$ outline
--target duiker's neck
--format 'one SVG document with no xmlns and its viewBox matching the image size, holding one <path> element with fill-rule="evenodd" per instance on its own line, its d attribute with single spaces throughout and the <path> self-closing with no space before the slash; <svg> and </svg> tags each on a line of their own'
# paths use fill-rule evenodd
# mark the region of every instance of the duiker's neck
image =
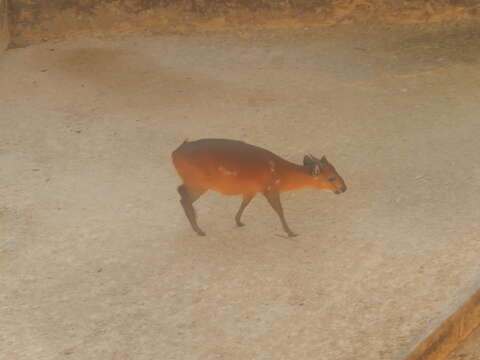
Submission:
<svg viewBox="0 0 480 360">
<path fill-rule="evenodd" d="M 283 192 L 301 189 L 314 188 L 315 180 L 312 176 L 309 169 L 301 165 L 298 165 L 290 162 L 286 162 L 282 174 L 279 186 L 279 190 Z"/>
</svg>

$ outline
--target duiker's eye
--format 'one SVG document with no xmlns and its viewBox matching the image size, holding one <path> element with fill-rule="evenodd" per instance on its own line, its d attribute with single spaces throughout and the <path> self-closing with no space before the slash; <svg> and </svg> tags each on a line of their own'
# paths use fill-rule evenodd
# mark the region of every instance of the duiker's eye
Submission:
<svg viewBox="0 0 480 360">
<path fill-rule="evenodd" d="M 336 180 L 336 178 L 329 178 L 328 181 L 331 182 L 335 182 Z"/>
</svg>

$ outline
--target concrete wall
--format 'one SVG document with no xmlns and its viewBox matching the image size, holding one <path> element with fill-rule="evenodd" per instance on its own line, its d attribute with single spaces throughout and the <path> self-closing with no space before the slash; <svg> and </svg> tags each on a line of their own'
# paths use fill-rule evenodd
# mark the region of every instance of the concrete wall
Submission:
<svg viewBox="0 0 480 360">
<path fill-rule="evenodd" d="M 11 0 L 12 37 L 18 41 L 35 38 L 55 37 L 66 34 L 90 31 L 127 30 L 141 29 L 180 32 L 194 30 L 207 30 L 228 27 L 266 27 L 318 25 L 345 23 L 360 21 L 407 22 L 435 22 L 480 17 L 480 0 L 410 0 L 406 1 L 388 0 L 48 0 Z"/>
<path fill-rule="evenodd" d="M 0 54 L 4 50 L 5 50 L 9 42 L 8 20 L 7 5 L 7 0 L 0 0 Z"/>
</svg>

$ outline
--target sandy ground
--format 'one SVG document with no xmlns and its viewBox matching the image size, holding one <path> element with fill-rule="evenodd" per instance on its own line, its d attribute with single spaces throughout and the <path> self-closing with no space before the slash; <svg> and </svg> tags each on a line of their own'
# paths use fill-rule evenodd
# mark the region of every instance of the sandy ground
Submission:
<svg viewBox="0 0 480 360">
<path fill-rule="evenodd" d="M 334 29 L 184 36 L 137 35 L 71 39 L 9 50 L 0 59 L 0 275 L 1 359 L 337 359 L 398 359 L 479 275 L 480 181 L 479 145 L 480 129 L 480 32 L 467 27 L 441 28 L 409 27 L 379 28 L 338 27 Z M 233 218 L 241 199 L 208 193 L 198 201 L 199 223 L 209 236 L 199 238 L 190 228 L 178 202 L 178 178 L 170 162 L 170 153 L 186 138 L 193 138 L 220 137 L 240 139 L 265 147 L 293 161 L 300 162 L 304 153 L 325 154 L 345 179 L 350 190 L 340 196 L 312 190 L 289 193 L 282 197 L 287 219 L 299 238 L 286 239 L 276 216 L 262 197 L 255 198 L 243 217 L 247 226 L 236 229 Z"/>
</svg>

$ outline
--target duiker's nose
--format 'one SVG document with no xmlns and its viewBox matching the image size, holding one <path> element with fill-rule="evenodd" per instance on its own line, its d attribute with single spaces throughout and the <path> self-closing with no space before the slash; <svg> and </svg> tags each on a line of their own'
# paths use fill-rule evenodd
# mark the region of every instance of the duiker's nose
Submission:
<svg viewBox="0 0 480 360">
<path fill-rule="evenodd" d="M 335 191 L 335 194 L 339 194 L 344 193 L 347 189 L 346 185 L 343 185 L 342 188 L 339 189 Z"/>
</svg>

